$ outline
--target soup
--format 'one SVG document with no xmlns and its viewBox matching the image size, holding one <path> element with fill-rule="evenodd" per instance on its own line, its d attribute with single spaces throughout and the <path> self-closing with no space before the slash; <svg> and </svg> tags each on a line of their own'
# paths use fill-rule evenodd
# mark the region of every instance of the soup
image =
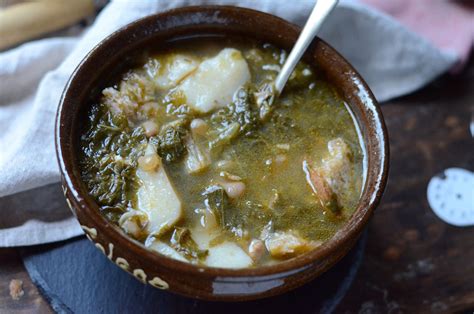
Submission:
<svg viewBox="0 0 474 314">
<path fill-rule="evenodd" d="M 300 62 L 280 97 L 275 97 L 271 86 L 288 53 L 270 44 L 232 38 L 201 38 L 171 42 L 166 48 L 143 53 L 134 66 L 103 91 L 88 113 L 89 120 L 81 138 L 80 166 L 82 178 L 90 194 L 96 201 L 104 217 L 150 249 L 177 260 L 213 267 L 234 268 L 254 267 L 283 261 L 317 248 L 347 222 L 357 206 L 364 181 L 364 155 L 357 127 L 348 108 L 336 90 L 317 69 Z"/>
</svg>

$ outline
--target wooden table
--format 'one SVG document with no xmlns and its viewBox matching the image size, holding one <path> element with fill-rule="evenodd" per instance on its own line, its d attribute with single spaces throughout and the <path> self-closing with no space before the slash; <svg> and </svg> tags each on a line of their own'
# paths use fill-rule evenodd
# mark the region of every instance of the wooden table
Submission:
<svg viewBox="0 0 474 314">
<path fill-rule="evenodd" d="M 383 313 L 403 313 L 474 312 L 474 227 L 459 228 L 448 225 L 436 217 L 428 205 L 426 194 L 427 185 L 432 176 L 450 167 L 459 167 L 474 171 L 474 141 L 468 125 L 474 118 L 474 57 L 462 75 L 454 77 L 445 76 L 415 94 L 386 103 L 382 106 L 390 137 L 391 163 L 389 181 L 383 199 L 370 224 L 368 243 L 365 259 L 354 284 L 338 310 L 342 312 Z"/>
<path fill-rule="evenodd" d="M 446 224 L 436 217 L 429 207 L 426 196 L 427 184 L 432 176 L 449 167 L 458 167 L 474 170 L 474 145 L 469 125 L 474 113 L 474 57 L 470 62 L 461 75 L 453 76 L 446 75 L 419 92 L 384 104 L 383 111 L 390 135 L 391 167 L 388 186 L 383 199 L 370 224 L 368 243 L 363 264 L 351 289 L 337 310 L 338 313 L 415 313 L 474 312 L 474 227 L 458 228 Z M 25 313 L 52 313 L 51 309 L 30 280 L 16 249 L 0 249 L 0 313 L 14 312 Z M 25 295 L 17 302 L 9 296 L 9 283 L 11 279 L 21 279 L 24 283 Z"/>
</svg>

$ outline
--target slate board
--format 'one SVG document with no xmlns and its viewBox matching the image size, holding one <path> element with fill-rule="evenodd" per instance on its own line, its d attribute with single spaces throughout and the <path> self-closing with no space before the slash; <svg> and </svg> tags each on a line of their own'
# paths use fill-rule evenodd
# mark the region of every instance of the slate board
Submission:
<svg viewBox="0 0 474 314">
<path fill-rule="evenodd" d="M 109 261 L 91 242 L 83 237 L 58 243 L 28 248 L 22 251 L 23 260 L 29 275 L 56 312 L 61 313 L 229 313 L 332 313 L 347 292 L 362 261 L 367 236 L 365 232 L 350 253 L 334 267 L 326 273 L 304 286 L 288 293 L 278 296 L 261 300 L 237 303 L 200 301 L 180 296 L 144 285 Z"/>
</svg>

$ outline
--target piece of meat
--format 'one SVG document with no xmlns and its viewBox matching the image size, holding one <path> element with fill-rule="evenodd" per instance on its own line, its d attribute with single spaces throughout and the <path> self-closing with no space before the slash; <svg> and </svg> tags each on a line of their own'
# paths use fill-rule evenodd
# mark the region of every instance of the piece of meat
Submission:
<svg viewBox="0 0 474 314">
<path fill-rule="evenodd" d="M 301 237 L 296 233 L 292 231 L 286 231 L 284 232 L 277 232 L 271 233 L 265 241 L 266 247 L 272 257 L 279 259 L 285 259 L 293 257 L 311 250 L 315 248 L 321 243 L 313 241 L 309 241 Z"/>
<path fill-rule="evenodd" d="M 254 239 L 250 242 L 248 250 L 249 255 L 252 259 L 254 262 L 258 262 L 261 259 L 265 252 L 265 245 L 263 241 L 259 239 Z"/>
<path fill-rule="evenodd" d="M 316 168 L 316 169 L 311 168 L 305 160 L 303 163 L 303 168 L 306 174 L 307 181 L 314 193 L 318 198 L 323 208 L 331 210 L 334 213 L 338 213 L 341 207 L 339 204 L 337 196 L 325 178 L 321 173 L 320 169 Z"/>
<path fill-rule="evenodd" d="M 320 168 L 321 175 L 326 178 L 329 185 L 335 193 L 339 195 L 349 188 L 352 169 L 352 151 L 344 140 L 340 138 L 336 138 L 336 139 L 329 141 L 327 146 L 328 148 L 329 156 L 328 156 L 322 160 L 322 164 Z"/>
<path fill-rule="evenodd" d="M 319 167 L 312 166 L 312 162 L 306 159 L 303 162 L 303 169 L 306 174 L 307 181 L 313 191 L 320 201 L 323 207 L 330 210 L 334 213 L 339 213 L 342 207 L 339 196 L 345 192 L 349 187 L 352 170 L 351 165 L 352 152 L 347 144 L 341 138 L 337 138 L 328 142 L 328 156 L 323 159 Z"/>
</svg>

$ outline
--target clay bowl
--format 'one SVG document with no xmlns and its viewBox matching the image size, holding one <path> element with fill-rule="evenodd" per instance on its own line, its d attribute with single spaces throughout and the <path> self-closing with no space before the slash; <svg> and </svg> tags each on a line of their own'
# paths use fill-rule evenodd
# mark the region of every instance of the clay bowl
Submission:
<svg viewBox="0 0 474 314">
<path fill-rule="evenodd" d="M 378 104 L 365 82 L 349 63 L 327 44 L 319 39 L 315 39 L 305 57 L 306 62 L 318 66 L 337 89 L 350 107 L 360 127 L 365 143 L 368 168 L 365 186 L 358 207 L 348 223 L 332 238 L 316 250 L 278 264 L 251 269 L 227 269 L 200 267 L 168 258 L 148 250 L 101 216 L 98 206 L 89 195 L 81 179 L 78 163 L 79 141 L 89 107 L 113 76 L 124 70 L 128 61 L 134 53 L 152 45 L 166 46 L 167 41 L 183 38 L 208 35 L 245 37 L 271 43 L 282 48 L 291 49 L 301 29 L 275 16 L 251 10 L 225 6 L 203 6 L 182 8 L 144 18 L 122 28 L 98 44 L 84 59 L 72 75 L 65 89 L 58 109 L 55 133 L 57 155 L 61 171 L 63 190 L 68 204 L 79 221 L 87 236 L 111 261 L 146 284 L 195 298 L 232 301 L 262 298 L 282 293 L 302 285 L 326 271 L 344 256 L 355 243 L 379 202 L 386 184 L 388 168 L 388 144 L 386 128 Z"/>
</svg>

